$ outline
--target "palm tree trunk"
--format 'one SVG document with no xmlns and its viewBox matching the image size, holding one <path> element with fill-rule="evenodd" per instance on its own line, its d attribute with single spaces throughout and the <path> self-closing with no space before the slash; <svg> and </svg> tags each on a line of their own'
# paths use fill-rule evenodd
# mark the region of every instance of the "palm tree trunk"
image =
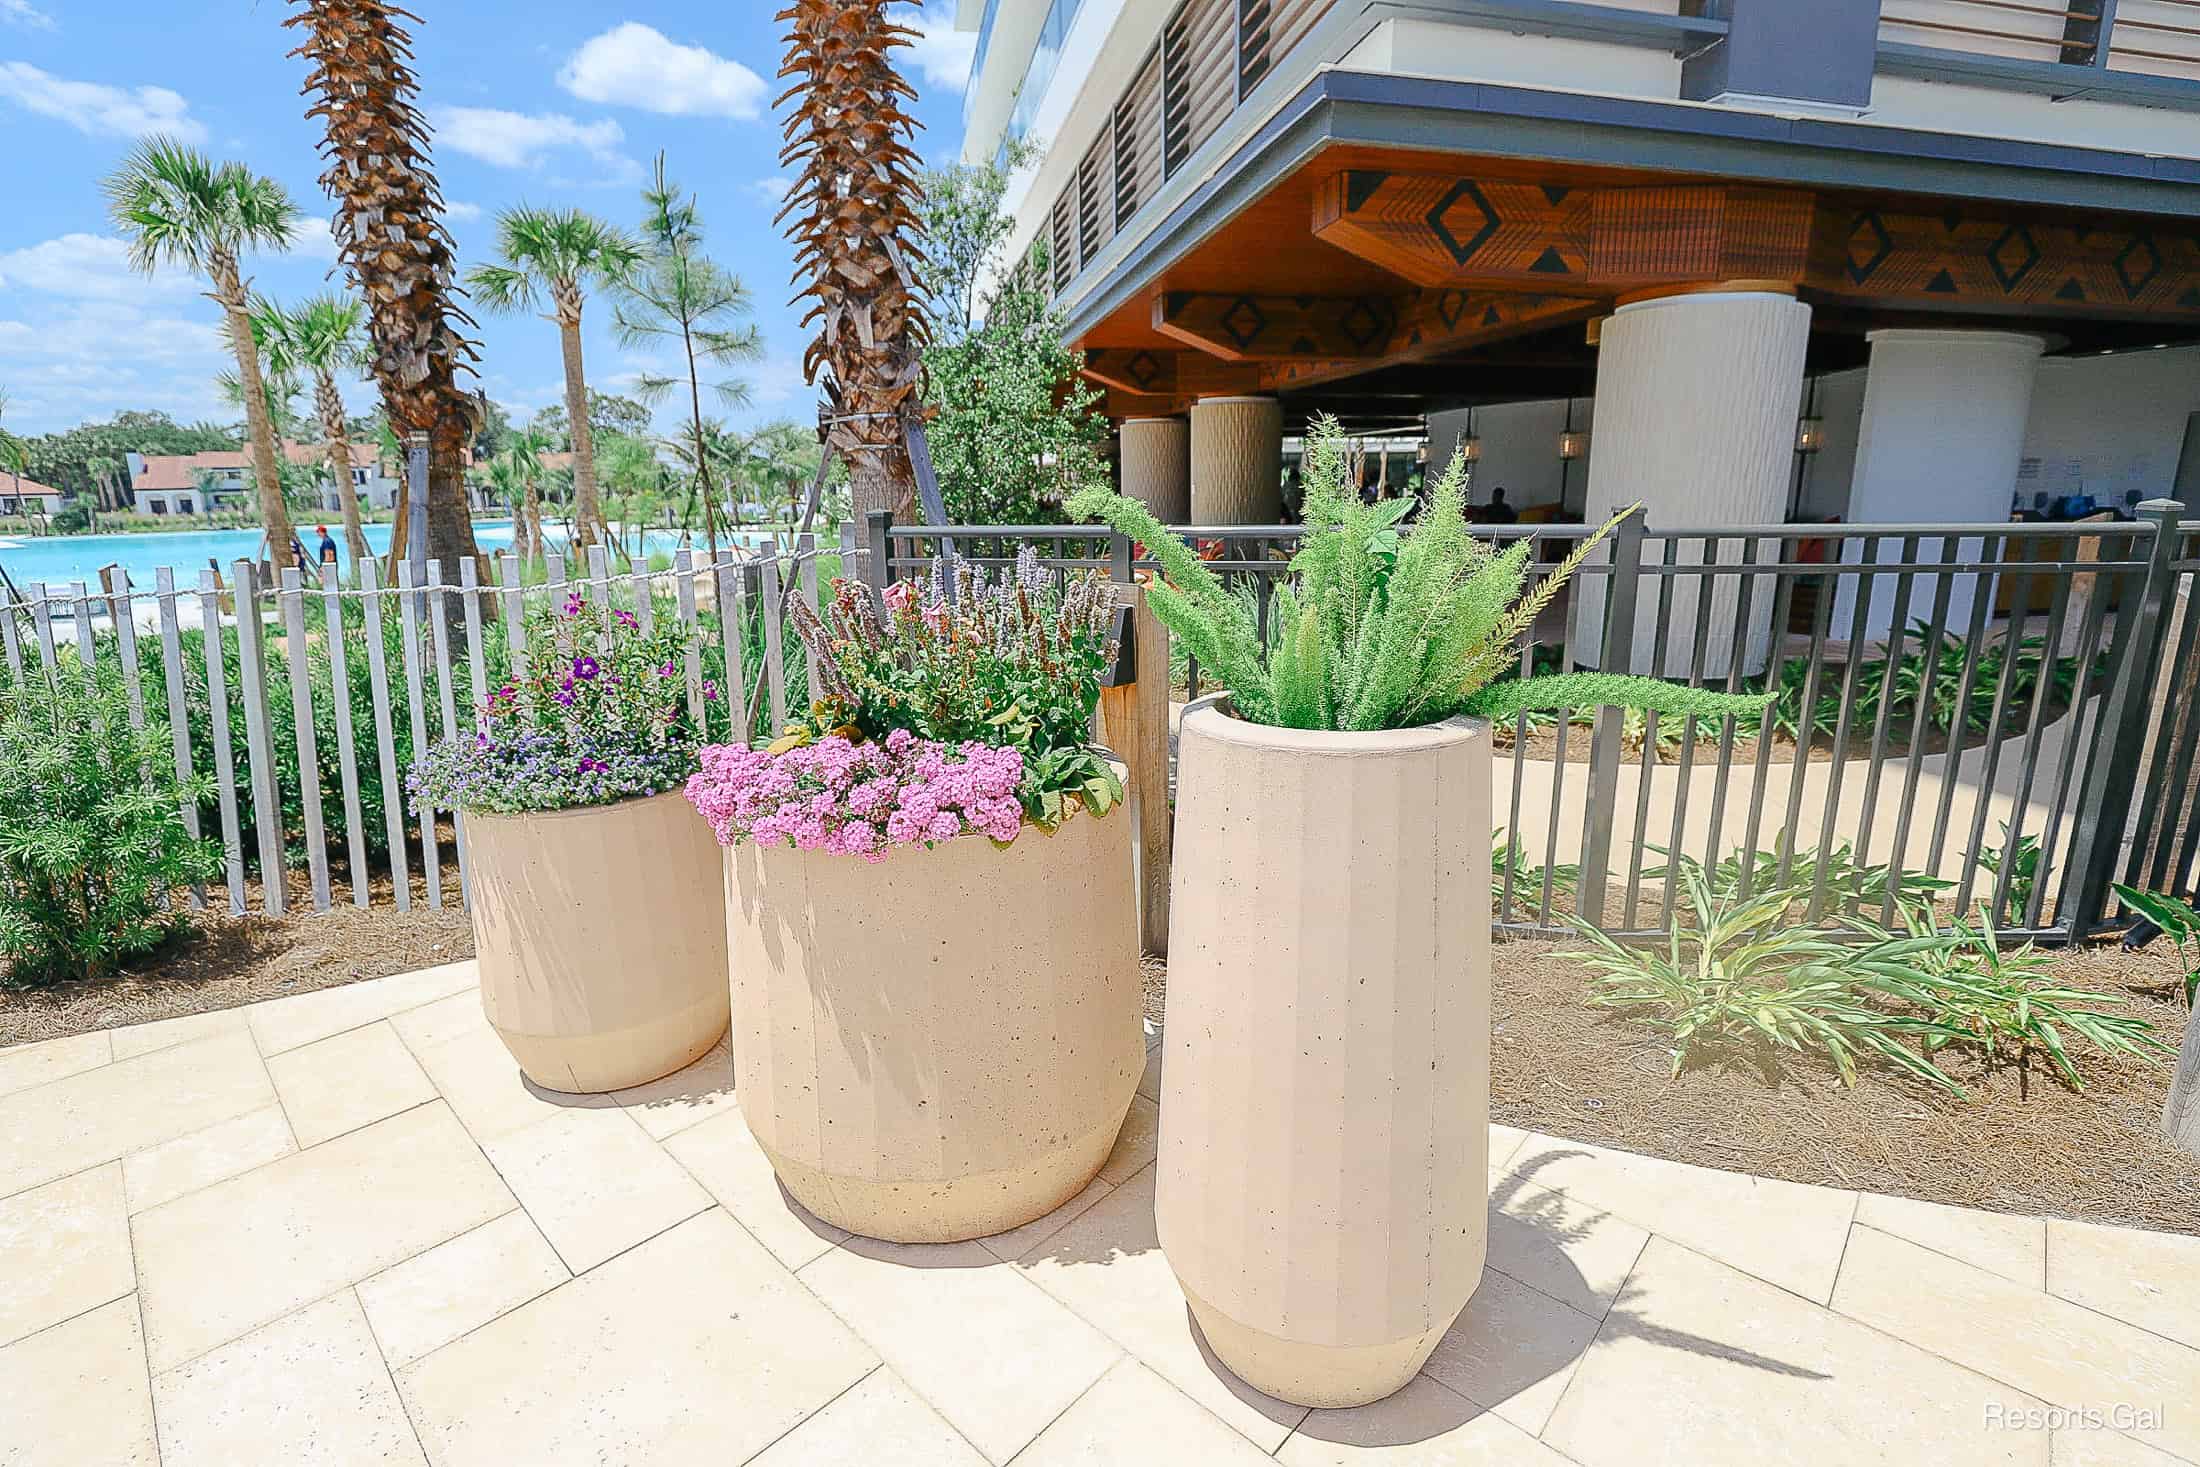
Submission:
<svg viewBox="0 0 2200 1467">
<path fill-rule="evenodd" d="M 457 585 L 462 563 L 473 560 L 482 583 L 490 584 L 490 570 L 480 553 L 474 537 L 465 479 L 465 451 L 470 438 L 468 426 L 455 411 L 441 415 L 430 435 L 428 474 L 427 519 L 428 557 L 439 562 L 448 584 Z"/>
<path fill-rule="evenodd" d="M 561 299 L 556 317 L 560 330 L 566 402 L 574 460 L 575 512 L 579 548 L 594 544 L 601 518 L 582 352 L 580 306 Z"/>
<path fill-rule="evenodd" d="M 683 339 L 686 351 L 691 393 L 691 405 L 696 454 L 696 470 L 701 491 L 710 564 L 716 565 L 718 557 L 718 541 L 713 489 L 708 467 L 708 455 L 700 403 L 698 375 L 692 333 L 683 321 Z"/>
<path fill-rule="evenodd" d="M 531 473 L 526 478 L 524 496 L 517 528 L 524 547 L 521 552 L 523 569 L 543 553 L 541 507 L 537 477 Z"/>
<path fill-rule="evenodd" d="M 317 404 L 322 420 L 329 465 L 338 490 L 348 551 L 354 579 L 369 555 L 354 479 L 351 450 L 340 391 L 332 375 L 325 372 L 319 375 L 316 392 Z"/>
<path fill-rule="evenodd" d="M 226 313 L 244 399 L 259 506 L 272 563 L 278 571 L 290 562 L 295 535 L 287 510 L 257 348 L 251 326 L 246 292 L 234 259 L 221 254 L 212 263 L 216 294 Z"/>
</svg>

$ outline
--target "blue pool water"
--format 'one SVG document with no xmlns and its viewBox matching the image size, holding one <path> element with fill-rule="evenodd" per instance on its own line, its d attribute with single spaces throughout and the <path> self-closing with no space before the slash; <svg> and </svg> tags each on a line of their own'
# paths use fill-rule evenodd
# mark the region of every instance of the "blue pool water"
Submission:
<svg viewBox="0 0 2200 1467">
<path fill-rule="evenodd" d="M 128 533 L 80 536 L 0 537 L 0 565 L 26 596 L 35 582 L 58 588 L 79 582 L 97 589 L 101 567 L 114 563 L 126 569 L 133 589 L 152 591 L 158 567 L 172 566 L 179 589 L 194 590 L 210 558 L 219 564 L 226 580 L 231 562 L 256 556 L 262 537 L 257 529 Z M 492 553 L 513 543 L 511 520 L 476 520 L 474 528 L 478 545 Z M 646 540 L 648 554 L 670 554 L 679 548 L 680 538 L 675 532 L 650 531 Z M 394 526 L 381 524 L 364 527 L 369 546 L 378 553 L 387 551 Z M 317 541 L 310 520 L 298 527 L 310 550 Z M 564 538 L 560 527 L 546 525 L 546 533 L 554 546 Z M 331 528 L 342 550 L 341 526 L 332 522 Z"/>
</svg>

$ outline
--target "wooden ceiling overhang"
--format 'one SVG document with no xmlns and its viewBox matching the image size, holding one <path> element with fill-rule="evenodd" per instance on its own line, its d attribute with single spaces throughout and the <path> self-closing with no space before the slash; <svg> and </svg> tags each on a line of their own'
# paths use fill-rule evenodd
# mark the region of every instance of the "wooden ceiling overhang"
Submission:
<svg viewBox="0 0 2200 1467">
<path fill-rule="evenodd" d="M 1984 317 L 2005 325 L 2080 333 L 2088 323 L 2157 324 L 2178 335 L 2200 331 L 2200 228 L 2188 222 L 1795 188 L 1345 146 L 1327 149 L 1165 269 L 1154 286 L 1085 333 L 1086 376 L 1106 389 L 1111 416 L 1178 413 L 1204 395 L 1302 392 L 1416 364 L 1471 364 L 1499 343 L 1600 316 L 1631 299 L 1725 285 L 1795 291 L 1845 332 L 1922 317 Z"/>
</svg>

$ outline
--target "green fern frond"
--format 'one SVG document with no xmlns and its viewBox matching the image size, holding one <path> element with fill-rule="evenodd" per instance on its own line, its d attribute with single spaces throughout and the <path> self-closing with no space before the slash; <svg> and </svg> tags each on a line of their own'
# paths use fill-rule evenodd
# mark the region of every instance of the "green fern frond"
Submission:
<svg viewBox="0 0 2200 1467">
<path fill-rule="evenodd" d="M 1760 715 L 1771 695 L 1732 694 L 1644 677 L 1605 673 L 1570 673 L 1509 680 L 1484 686 L 1461 701 L 1458 711 L 1500 721 L 1534 710 L 1566 710 L 1608 706 L 1639 709 L 1665 717 L 1706 719 L 1743 718 Z"/>
</svg>

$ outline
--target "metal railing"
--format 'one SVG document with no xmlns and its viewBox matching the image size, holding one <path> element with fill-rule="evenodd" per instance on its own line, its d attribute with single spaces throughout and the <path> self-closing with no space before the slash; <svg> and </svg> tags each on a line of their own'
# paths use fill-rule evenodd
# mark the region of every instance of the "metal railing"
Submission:
<svg viewBox="0 0 2200 1467">
<path fill-rule="evenodd" d="M 1622 528 L 1517 649 L 1520 674 L 1593 668 L 1652 673 L 1695 686 L 1773 695 L 1762 718 L 1666 721 L 1613 709 L 1517 718 L 1499 737 L 1492 879 L 1498 928 L 1519 934 L 1562 931 L 1567 913 L 1628 934 L 1660 932 L 1680 917 L 1675 864 L 1690 860 L 1741 892 L 1769 882 L 1803 888 L 1812 920 L 1898 920 L 1904 904 L 1927 903 L 1945 918 L 1987 908 L 2006 937 L 2066 941 L 2090 936 L 2109 920 L 2110 882 L 2183 888 L 2200 845 L 2200 715 L 2191 692 L 2200 673 L 2200 618 L 2192 611 L 2193 531 L 2159 508 L 2141 521 L 2046 524 Z M 958 552 L 994 565 L 1035 544 L 1053 567 L 1105 567 L 1120 581 L 1154 569 L 1124 538 L 1081 526 L 1001 526 L 951 530 Z M 1251 597 L 1263 638 L 1300 529 L 1281 526 L 1185 527 L 1212 569 Z M 874 577 L 920 574 L 944 541 L 940 529 L 874 519 L 867 532 Z M 1533 541 L 1539 562 L 1558 560 L 1588 532 L 1580 526 L 1477 526 L 1490 542 Z M 1201 693 L 1202 670 L 1187 661 L 1175 697 Z"/>
<path fill-rule="evenodd" d="M 2080 68 L 2092 68 L 2200 80 L 2200 0 L 1888 0 L 1881 10 L 1880 33 L 1882 40 L 1978 56 Z"/>
</svg>

